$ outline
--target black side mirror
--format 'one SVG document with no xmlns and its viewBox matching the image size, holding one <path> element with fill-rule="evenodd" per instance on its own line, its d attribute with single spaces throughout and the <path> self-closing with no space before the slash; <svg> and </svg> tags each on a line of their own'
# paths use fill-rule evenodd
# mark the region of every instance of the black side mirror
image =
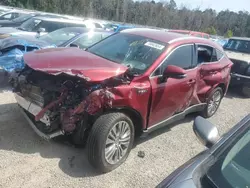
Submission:
<svg viewBox="0 0 250 188">
<path fill-rule="evenodd" d="M 76 44 L 72 43 L 68 46 L 70 47 L 74 47 L 78 48 L 80 47 Z"/>
<path fill-rule="evenodd" d="M 205 146 L 209 148 L 213 146 L 213 145 L 219 141 L 220 137 L 218 130 L 215 125 L 214 125 L 207 120 L 203 118 L 200 116 L 199 116 L 194 120 L 193 129 L 193 130 L 200 142 Z"/>
</svg>

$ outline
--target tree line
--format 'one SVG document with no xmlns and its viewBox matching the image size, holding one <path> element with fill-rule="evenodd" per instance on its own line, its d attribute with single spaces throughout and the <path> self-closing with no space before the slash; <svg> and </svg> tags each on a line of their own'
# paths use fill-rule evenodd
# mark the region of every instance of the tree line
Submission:
<svg viewBox="0 0 250 188">
<path fill-rule="evenodd" d="M 158 2 L 152 1 L 117 0 L 1 0 L 3 5 L 13 6 L 42 11 L 73 15 L 123 22 L 135 24 L 152 26 L 157 27 L 171 29 L 183 29 L 206 32 L 210 34 L 230 37 L 233 35 L 235 36 L 250 37 L 250 14 L 245 11 L 233 12 L 229 10 L 226 10 L 218 12 L 212 9 L 200 10 L 198 6 L 196 9 L 190 9 L 184 6 L 177 7 L 175 0 L 162 1 Z"/>
</svg>

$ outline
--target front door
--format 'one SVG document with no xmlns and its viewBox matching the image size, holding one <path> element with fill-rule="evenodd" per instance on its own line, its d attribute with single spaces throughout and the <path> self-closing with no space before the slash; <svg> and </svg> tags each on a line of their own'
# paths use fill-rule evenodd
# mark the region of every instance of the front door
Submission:
<svg viewBox="0 0 250 188">
<path fill-rule="evenodd" d="M 191 103 L 193 97 L 196 84 L 197 69 L 193 67 L 194 47 L 193 43 L 187 45 L 183 45 L 176 48 L 171 52 L 160 67 L 155 71 L 150 79 L 152 90 L 152 101 L 151 105 L 149 121 L 148 123 L 149 127 L 161 122 L 165 120 L 176 113 L 180 112 L 186 109 Z M 186 77 L 181 79 L 169 78 L 165 81 L 160 81 L 164 70 L 165 70 L 168 65 L 173 65 L 178 66 L 186 70 Z"/>
</svg>

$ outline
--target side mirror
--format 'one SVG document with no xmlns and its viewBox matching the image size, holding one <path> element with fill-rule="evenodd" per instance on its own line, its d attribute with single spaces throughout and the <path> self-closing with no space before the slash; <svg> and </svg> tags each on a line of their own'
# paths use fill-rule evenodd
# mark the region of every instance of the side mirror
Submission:
<svg viewBox="0 0 250 188">
<path fill-rule="evenodd" d="M 199 140 L 202 144 L 208 148 L 212 147 L 215 143 L 217 143 L 220 138 L 220 136 L 218 130 L 215 125 L 214 125 L 207 120 L 203 118 L 200 116 L 199 116 L 194 120 L 193 129 L 193 130 Z"/>
<path fill-rule="evenodd" d="M 72 43 L 68 46 L 71 47 L 75 47 L 79 48 L 80 47 L 76 44 Z"/>
<path fill-rule="evenodd" d="M 41 33 L 46 32 L 46 29 L 44 28 L 39 28 L 37 32 L 37 33 Z"/>
<path fill-rule="evenodd" d="M 186 76 L 185 70 L 179 67 L 172 65 L 168 65 L 166 69 L 164 70 L 163 75 L 163 79 L 169 78 L 173 78 L 180 79 L 187 77 Z"/>
</svg>

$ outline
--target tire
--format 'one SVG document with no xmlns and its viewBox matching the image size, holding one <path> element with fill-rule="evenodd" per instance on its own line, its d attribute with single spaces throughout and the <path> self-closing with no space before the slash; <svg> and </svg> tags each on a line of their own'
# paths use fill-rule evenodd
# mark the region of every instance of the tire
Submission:
<svg viewBox="0 0 250 188">
<path fill-rule="evenodd" d="M 250 85 L 244 84 L 243 86 L 242 84 L 241 91 L 242 95 L 245 97 L 250 98 Z"/>
<path fill-rule="evenodd" d="M 219 87 L 216 88 L 210 93 L 207 101 L 207 105 L 203 111 L 202 110 L 201 114 L 204 118 L 208 118 L 213 116 L 215 114 L 219 107 L 222 99 L 223 97 L 223 90 Z M 211 105 L 212 101 L 217 101 L 215 102 L 217 103 L 213 102 L 213 105 L 216 104 L 216 106 L 214 110 L 211 110 Z M 219 93 L 220 97 L 216 98 L 216 100 L 214 100 L 215 98 Z"/>
<path fill-rule="evenodd" d="M 134 140 L 134 136 L 135 132 L 133 123 L 129 117 L 122 113 L 109 113 L 101 116 L 96 120 L 90 132 L 88 139 L 87 145 L 88 159 L 91 165 L 99 171 L 104 173 L 109 172 L 120 166 L 127 158 L 132 148 Z M 121 159 L 117 161 L 113 160 L 115 155 L 116 157 L 119 152 L 117 151 L 123 151 L 116 148 L 125 148 L 124 154 L 119 158 Z M 124 132 L 125 137 L 121 138 L 121 134 L 114 136 L 113 134 L 117 127 L 120 127 L 120 131 L 123 127 L 123 131 L 118 133 Z M 108 152 L 104 152 L 109 149 L 109 152 L 114 154 L 109 155 L 113 157 L 108 157 L 107 158 Z M 120 143 L 126 143 L 126 148 L 124 144 L 119 145 Z M 124 142 L 118 142 L 117 140 L 123 140 Z M 130 133 L 130 137 L 126 136 Z M 108 149 L 105 150 L 106 146 Z M 113 143 L 108 143 L 111 141 Z M 112 139 L 116 141 L 112 141 Z"/>
<path fill-rule="evenodd" d="M 84 126 L 83 122 L 81 122 L 77 125 L 76 129 L 73 134 L 69 136 L 70 142 L 77 148 L 84 148 L 86 145 L 87 140 L 86 136 L 87 138 L 86 131 L 86 126 Z"/>
</svg>

